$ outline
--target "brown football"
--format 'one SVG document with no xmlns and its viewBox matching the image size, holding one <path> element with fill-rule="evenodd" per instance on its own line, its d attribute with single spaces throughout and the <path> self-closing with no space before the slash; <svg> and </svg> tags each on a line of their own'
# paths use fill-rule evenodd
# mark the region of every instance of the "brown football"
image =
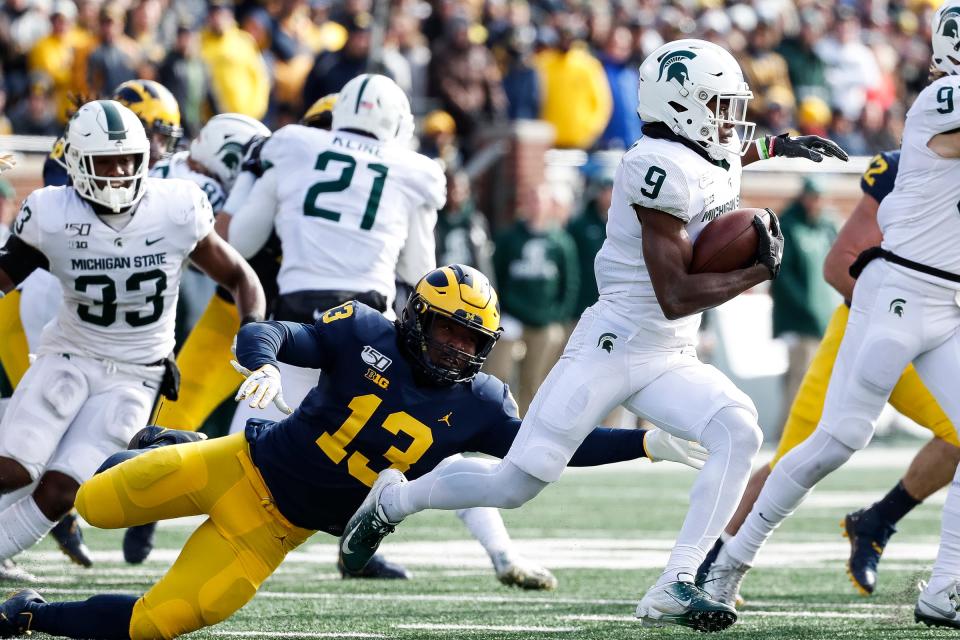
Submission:
<svg viewBox="0 0 960 640">
<path fill-rule="evenodd" d="M 726 273 L 749 266 L 754 263 L 759 240 L 758 234 L 752 223 L 754 216 L 760 216 L 768 228 L 770 224 L 769 214 L 765 209 L 751 208 L 743 208 L 727 213 L 709 223 L 701 232 L 694 243 L 690 273 Z"/>
</svg>

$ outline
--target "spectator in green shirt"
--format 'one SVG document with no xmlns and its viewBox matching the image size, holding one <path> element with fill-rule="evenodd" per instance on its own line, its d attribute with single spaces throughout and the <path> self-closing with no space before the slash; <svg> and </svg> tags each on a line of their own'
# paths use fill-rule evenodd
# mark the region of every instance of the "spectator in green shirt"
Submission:
<svg viewBox="0 0 960 640">
<path fill-rule="evenodd" d="M 837 227 L 823 207 L 821 186 L 811 178 L 807 178 L 798 197 L 786 208 L 780 218 L 780 224 L 784 237 L 784 253 L 779 276 L 771 286 L 773 305 L 773 334 L 787 343 L 789 361 L 784 387 L 782 416 L 786 415 L 838 301 L 837 293 L 825 282 L 822 273 L 823 262 L 837 235 Z"/>
<path fill-rule="evenodd" d="M 516 223 L 495 237 L 494 269 L 499 289 L 505 335 L 496 351 L 488 359 L 487 371 L 507 382 L 514 380 L 513 371 L 519 360 L 519 381 L 518 404 L 522 415 L 529 405 L 537 389 L 561 353 L 565 338 L 565 324 L 575 305 L 579 279 L 576 247 L 572 237 L 562 228 L 569 214 L 570 206 L 544 183 L 528 194 Z"/>
</svg>

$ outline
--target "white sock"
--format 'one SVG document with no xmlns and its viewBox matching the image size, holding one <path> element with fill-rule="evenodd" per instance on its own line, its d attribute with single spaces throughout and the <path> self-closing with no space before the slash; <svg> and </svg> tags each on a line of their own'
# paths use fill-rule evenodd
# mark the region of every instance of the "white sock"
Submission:
<svg viewBox="0 0 960 640">
<path fill-rule="evenodd" d="M 928 586 L 928 591 L 933 592 L 941 591 L 960 578 L 960 489 L 957 484 L 960 479 L 960 467 L 949 488 L 942 514 L 941 538 L 937 556 Z"/>
<path fill-rule="evenodd" d="M 727 543 L 722 551 L 737 561 L 752 566 L 760 548 L 782 521 L 794 512 L 811 490 L 820 480 L 847 461 L 854 451 L 821 429 L 817 429 L 810 437 L 791 451 L 778 463 L 767 480 L 752 510 L 736 535 Z"/>
<path fill-rule="evenodd" d="M 510 553 L 513 547 L 512 542 L 503 522 L 501 515 L 497 509 L 489 507 L 475 507 L 467 509 L 458 510 L 456 514 L 465 525 L 472 535 L 483 547 L 492 560 L 499 553 Z"/>
<path fill-rule="evenodd" d="M 56 523 L 47 519 L 42 512 L 32 496 L 26 496 L 21 499 L 0 513 L 0 560 L 8 559 L 36 544 L 54 527 Z"/>
<path fill-rule="evenodd" d="M 25 496 L 33 493 L 39 482 L 38 480 L 26 486 L 2 495 L 0 495 L 0 513 L 1 513 L 12 505 L 17 502 Z"/>
<path fill-rule="evenodd" d="M 755 419 L 749 411 L 740 407 L 726 407 L 717 413 L 703 430 L 700 443 L 711 453 L 691 489 L 688 512 L 665 569 L 657 581 L 657 585 L 680 580 L 692 581 L 707 552 L 712 546 L 735 511 L 748 481 L 752 468 L 752 461 L 760 446 L 762 437 Z"/>
</svg>

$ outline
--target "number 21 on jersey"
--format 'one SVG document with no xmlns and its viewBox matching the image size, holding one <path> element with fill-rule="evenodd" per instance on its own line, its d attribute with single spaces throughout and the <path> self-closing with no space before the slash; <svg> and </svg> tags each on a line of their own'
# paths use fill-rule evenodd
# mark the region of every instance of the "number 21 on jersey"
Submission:
<svg viewBox="0 0 960 640">
<path fill-rule="evenodd" d="M 341 212 L 326 209 L 317 205 L 317 197 L 324 193 L 339 193 L 349 188 L 354 178 L 357 167 L 357 160 L 348 154 L 327 150 L 317 156 L 314 169 L 325 172 L 329 167 L 340 166 L 340 174 L 336 178 L 315 183 L 308 189 L 304 203 L 304 215 L 319 217 L 337 222 L 341 219 Z M 370 230 L 373 226 L 388 173 L 389 168 L 383 164 L 372 163 L 367 165 L 367 169 L 376 175 L 365 207 L 360 226 L 364 230 Z"/>
<path fill-rule="evenodd" d="M 392 445 L 381 455 L 391 463 L 390 467 L 404 473 L 421 458 L 433 443 L 433 435 L 430 428 L 406 412 L 401 411 L 390 413 L 380 426 L 394 435 L 403 433 L 412 438 L 410 445 L 404 451 Z M 315 442 L 334 463 L 339 464 L 347 457 L 346 448 L 366 425 L 382 401 L 376 395 L 368 394 L 354 397 L 348 405 L 351 413 L 337 431 L 331 435 L 325 432 Z M 367 486 L 372 487 L 378 474 L 369 467 L 370 459 L 358 451 L 354 451 L 347 459 L 348 473 Z"/>
</svg>

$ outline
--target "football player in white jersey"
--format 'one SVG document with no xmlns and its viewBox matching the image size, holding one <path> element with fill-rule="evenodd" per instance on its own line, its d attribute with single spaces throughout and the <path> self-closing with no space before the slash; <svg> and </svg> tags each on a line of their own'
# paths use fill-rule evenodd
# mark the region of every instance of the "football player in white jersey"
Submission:
<svg viewBox="0 0 960 640">
<path fill-rule="evenodd" d="M 191 141 L 189 149 L 165 156 L 150 168 L 149 176 L 160 178 L 173 178 L 189 180 L 202 189 L 214 212 L 221 209 L 240 169 L 244 146 L 254 137 L 270 135 L 269 129 L 259 121 L 242 114 L 226 113 L 215 115 L 205 124 L 197 137 Z M 124 558 L 128 563 L 139 564 L 146 560 L 152 550 L 156 522 L 127 528 L 122 545 Z M 182 275 L 181 296 L 192 299 L 187 302 L 202 309 L 210 303 L 213 291 L 204 275 L 188 268 Z M 209 362 L 202 372 L 194 368 L 184 371 L 182 386 L 195 385 L 197 376 L 208 376 L 214 373 Z M 201 424 L 163 421 L 156 419 L 157 424 L 175 426 L 186 429 L 198 429 Z M 239 317 L 219 328 L 233 336 L 239 321 Z M 217 290 L 217 294 L 230 298 L 229 292 L 222 288 Z M 157 412 L 165 406 L 176 402 L 162 402 Z M 182 348 L 177 361 L 180 365 L 183 352 Z"/>
<path fill-rule="evenodd" d="M 850 270 L 856 281 L 847 326 L 828 387 L 822 416 L 815 432 L 783 458 L 773 470 L 748 517 L 735 536 L 724 545 L 705 580 L 705 588 L 718 598 L 731 603 L 760 548 L 776 527 L 800 505 L 812 487 L 871 441 L 878 417 L 903 369 L 911 362 L 952 423 L 960 424 L 960 400 L 955 385 L 960 376 L 960 219 L 956 213 L 960 196 L 960 12 L 960 0 L 949 0 L 935 13 L 932 26 L 934 67 L 947 74 L 924 88 L 908 111 L 903 136 L 898 174 L 893 191 L 881 202 L 876 218 L 883 236 L 882 245 L 863 252 Z M 943 513 L 940 549 L 929 584 L 924 585 L 914 610 L 917 622 L 960 629 L 960 471 L 949 488 Z"/>
<path fill-rule="evenodd" d="M 783 242 L 774 215 L 769 229 L 756 217 L 760 241 L 755 265 L 726 274 L 688 274 L 693 242 L 708 222 L 738 207 L 741 165 L 776 154 L 820 159 L 823 154 L 845 158 L 844 152 L 831 142 L 815 137 L 791 138 L 784 134 L 751 145 L 753 125 L 744 119 L 751 93 L 734 58 L 719 46 L 701 40 L 681 40 L 661 46 L 640 66 L 639 115 L 645 121 L 644 136 L 625 154 L 617 171 L 605 242 L 595 261 L 600 301 L 584 312 L 561 358 L 538 391 L 514 443 L 502 463 L 462 458 L 409 483 L 393 469 L 382 472 L 366 503 L 351 520 L 341 540 L 341 558 L 346 564 L 361 563 L 402 518 L 426 508 L 455 509 L 479 505 L 517 508 L 558 478 L 583 439 L 618 404 L 678 437 L 699 442 L 711 453 L 691 492 L 688 514 L 663 574 L 638 605 L 637 616 L 647 624 L 677 623 L 704 631 L 722 630 L 737 620 L 734 608 L 713 600 L 693 583 L 696 569 L 736 507 L 762 439 L 753 402 L 716 369 L 697 360 L 695 345 L 701 313 L 778 274 Z"/>
<path fill-rule="evenodd" d="M 134 113 L 116 101 L 102 100 L 84 104 L 70 120 L 64 155 L 73 186 L 43 188 L 32 193 L 23 204 L 10 238 L 0 253 L 0 292 L 6 293 L 39 267 L 58 277 L 65 295 L 57 316 L 43 331 L 36 359 L 17 388 L 0 425 L 0 492 L 9 493 L 39 480 L 36 490 L 0 512 L 0 559 L 8 558 L 33 545 L 72 507 L 79 484 L 90 477 L 105 458 L 123 447 L 148 419 L 158 389 L 175 395 L 170 355 L 174 344 L 173 326 L 180 275 L 188 258 L 234 293 L 248 321 L 262 319 L 264 311 L 263 289 L 243 259 L 212 231 L 213 215 L 208 199 L 196 185 L 183 180 L 159 180 L 147 177 L 149 143 L 143 126 Z"/>
<path fill-rule="evenodd" d="M 232 192 L 225 211 L 233 214 L 228 233 L 230 241 L 247 257 L 257 253 L 275 227 L 284 257 L 278 277 L 279 297 L 273 319 L 312 323 L 324 310 L 357 298 L 391 315 L 396 281 L 414 283 L 435 266 L 434 226 L 446 198 L 446 179 L 438 163 L 407 148 L 414 127 L 408 99 L 396 83 L 384 76 L 369 74 L 352 79 L 340 92 L 332 109 L 332 131 L 313 126 L 289 125 L 274 133 L 259 152 L 263 173 L 247 196 L 242 185 Z M 461 510 L 457 514 L 487 552 L 500 582 L 528 589 L 553 589 L 558 582 L 552 573 L 517 554 L 499 513 L 490 507 Z M 285 400 L 295 407 L 316 383 L 318 372 L 280 364 Z M 344 577 L 408 577 L 405 569 L 378 556 L 361 571 L 349 572 L 341 565 Z M 280 420 L 285 415 L 272 405 L 261 411 L 241 403 L 234 417 L 230 432 L 242 429 L 250 417 Z M 231 210 L 236 201 L 244 204 L 236 211 Z"/>
</svg>

